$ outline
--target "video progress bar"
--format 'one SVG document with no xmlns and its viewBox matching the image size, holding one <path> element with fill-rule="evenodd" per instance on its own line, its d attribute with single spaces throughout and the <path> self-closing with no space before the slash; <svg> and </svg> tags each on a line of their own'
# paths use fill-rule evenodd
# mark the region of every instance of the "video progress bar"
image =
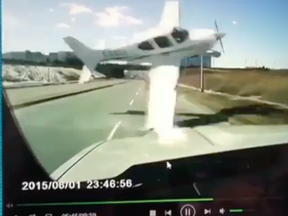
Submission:
<svg viewBox="0 0 288 216">
<path fill-rule="evenodd" d="M 173 202 L 177 203 L 177 202 L 181 203 L 192 202 L 212 202 L 215 200 L 212 198 L 197 198 L 195 199 L 169 199 L 141 200 L 136 200 L 116 201 L 105 201 L 85 202 L 73 202 L 49 203 L 29 203 L 17 204 L 17 207 L 21 207 L 44 206 L 61 206 L 80 205 L 108 205 L 115 204 L 113 205 L 126 204 L 133 204 L 162 203 L 169 203 Z"/>
</svg>

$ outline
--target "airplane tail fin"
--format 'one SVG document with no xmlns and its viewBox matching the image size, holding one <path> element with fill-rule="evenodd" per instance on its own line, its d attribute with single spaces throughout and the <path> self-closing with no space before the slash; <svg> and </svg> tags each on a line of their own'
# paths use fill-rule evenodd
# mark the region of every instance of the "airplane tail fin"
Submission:
<svg viewBox="0 0 288 216">
<path fill-rule="evenodd" d="M 177 0 L 169 0 L 167 1 L 166 1 L 159 25 L 159 27 L 164 28 L 180 27 L 180 8 L 179 1 Z"/>
<path fill-rule="evenodd" d="M 63 38 L 64 42 L 73 50 L 75 54 L 86 66 L 90 71 L 91 73 L 94 72 L 96 65 L 103 59 L 102 50 L 95 50 L 88 47 L 78 40 L 72 37 L 68 36 L 68 37 Z M 82 76 L 79 78 L 82 79 Z M 85 80 L 87 79 L 86 77 Z"/>
</svg>

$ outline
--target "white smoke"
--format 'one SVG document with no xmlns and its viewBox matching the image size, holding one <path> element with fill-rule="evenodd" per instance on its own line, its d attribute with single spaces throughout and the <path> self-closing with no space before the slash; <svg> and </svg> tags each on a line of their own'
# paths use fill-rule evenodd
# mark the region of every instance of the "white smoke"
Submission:
<svg viewBox="0 0 288 216">
<path fill-rule="evenodd" d="M 79 79 L 78 83 L 81 84 L 82 84 L 89 81 L 91 77 L 92 73 L 91 72 L 85 64 L 82 69 L 82 72 Z"/>
<path fill-rule="evenodd" d="M 158 140 L 159 145 L 171 146 L 176 145 L 182 144 L 186 144 L 187 139 L 186 135 L 181 128 L 175 128 L 175 127 L 173 128 L 165 133 L 159 135 Z"/>
<path fill-rule="evenodd" d="M 148 103 L 148 109 L 146 119 L 146 128 L 153 128 L 158 135 L 161 141 L 165 140 L 165 142 L 169 140 L 173 140 L 172 137 L 179 139 L 179 138 L 183 138 L 183 134 L 181 133 L 179 129 L 175 130 L 174 125 L 174 121 L 176 102 L 177 95 L 176 90 L 176 86 L 178 81 L 179 75 L 179 67 L 171 66 L 159 66 L 150 70 L 148 76 L 149 80 Z"/>
</svg>

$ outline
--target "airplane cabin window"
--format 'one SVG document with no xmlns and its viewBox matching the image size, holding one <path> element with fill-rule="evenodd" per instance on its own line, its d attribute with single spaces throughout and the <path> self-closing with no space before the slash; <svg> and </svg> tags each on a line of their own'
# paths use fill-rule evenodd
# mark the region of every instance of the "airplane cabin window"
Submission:
<svg viewBox="0 0 288 216">
<path fill-rule="evenodd" d="M 139 49 L 144 50 L 152 50 L 155 48 L 147 41 L 140 43 L 138 46 Z"/>
<path fill-rule="evenodd" d="M 187 30 L 179 28 L 174 28 L 172 33 L 171 34 L 172 38 L 173 37 L 177 43 L 181 43 L 188 39 L 189 34 Z"/>
<path fill-rule="evenodd" d="M 173 45 L 167 37 L 161 36 L 162 37 L 158 37 L 154 38 L 154 40 L 159 47 L 161 48 L 165 48 L 173 46 Z"/>
</svg>

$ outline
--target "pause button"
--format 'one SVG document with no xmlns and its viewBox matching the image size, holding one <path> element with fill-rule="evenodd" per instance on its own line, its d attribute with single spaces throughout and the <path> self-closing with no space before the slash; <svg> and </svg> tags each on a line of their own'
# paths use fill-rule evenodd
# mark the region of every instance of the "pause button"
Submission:
<svg viewBox="0 0 288 216">
<path fill-rule="evenodd" d="M 196 209 L 194 208 L 195 207 L 189 204 L 187 204 L 183 206 L 182 207 L 180 211 L 180 215 L 183 216 L 195 216 L 196 212 Z"/>
</svg>

